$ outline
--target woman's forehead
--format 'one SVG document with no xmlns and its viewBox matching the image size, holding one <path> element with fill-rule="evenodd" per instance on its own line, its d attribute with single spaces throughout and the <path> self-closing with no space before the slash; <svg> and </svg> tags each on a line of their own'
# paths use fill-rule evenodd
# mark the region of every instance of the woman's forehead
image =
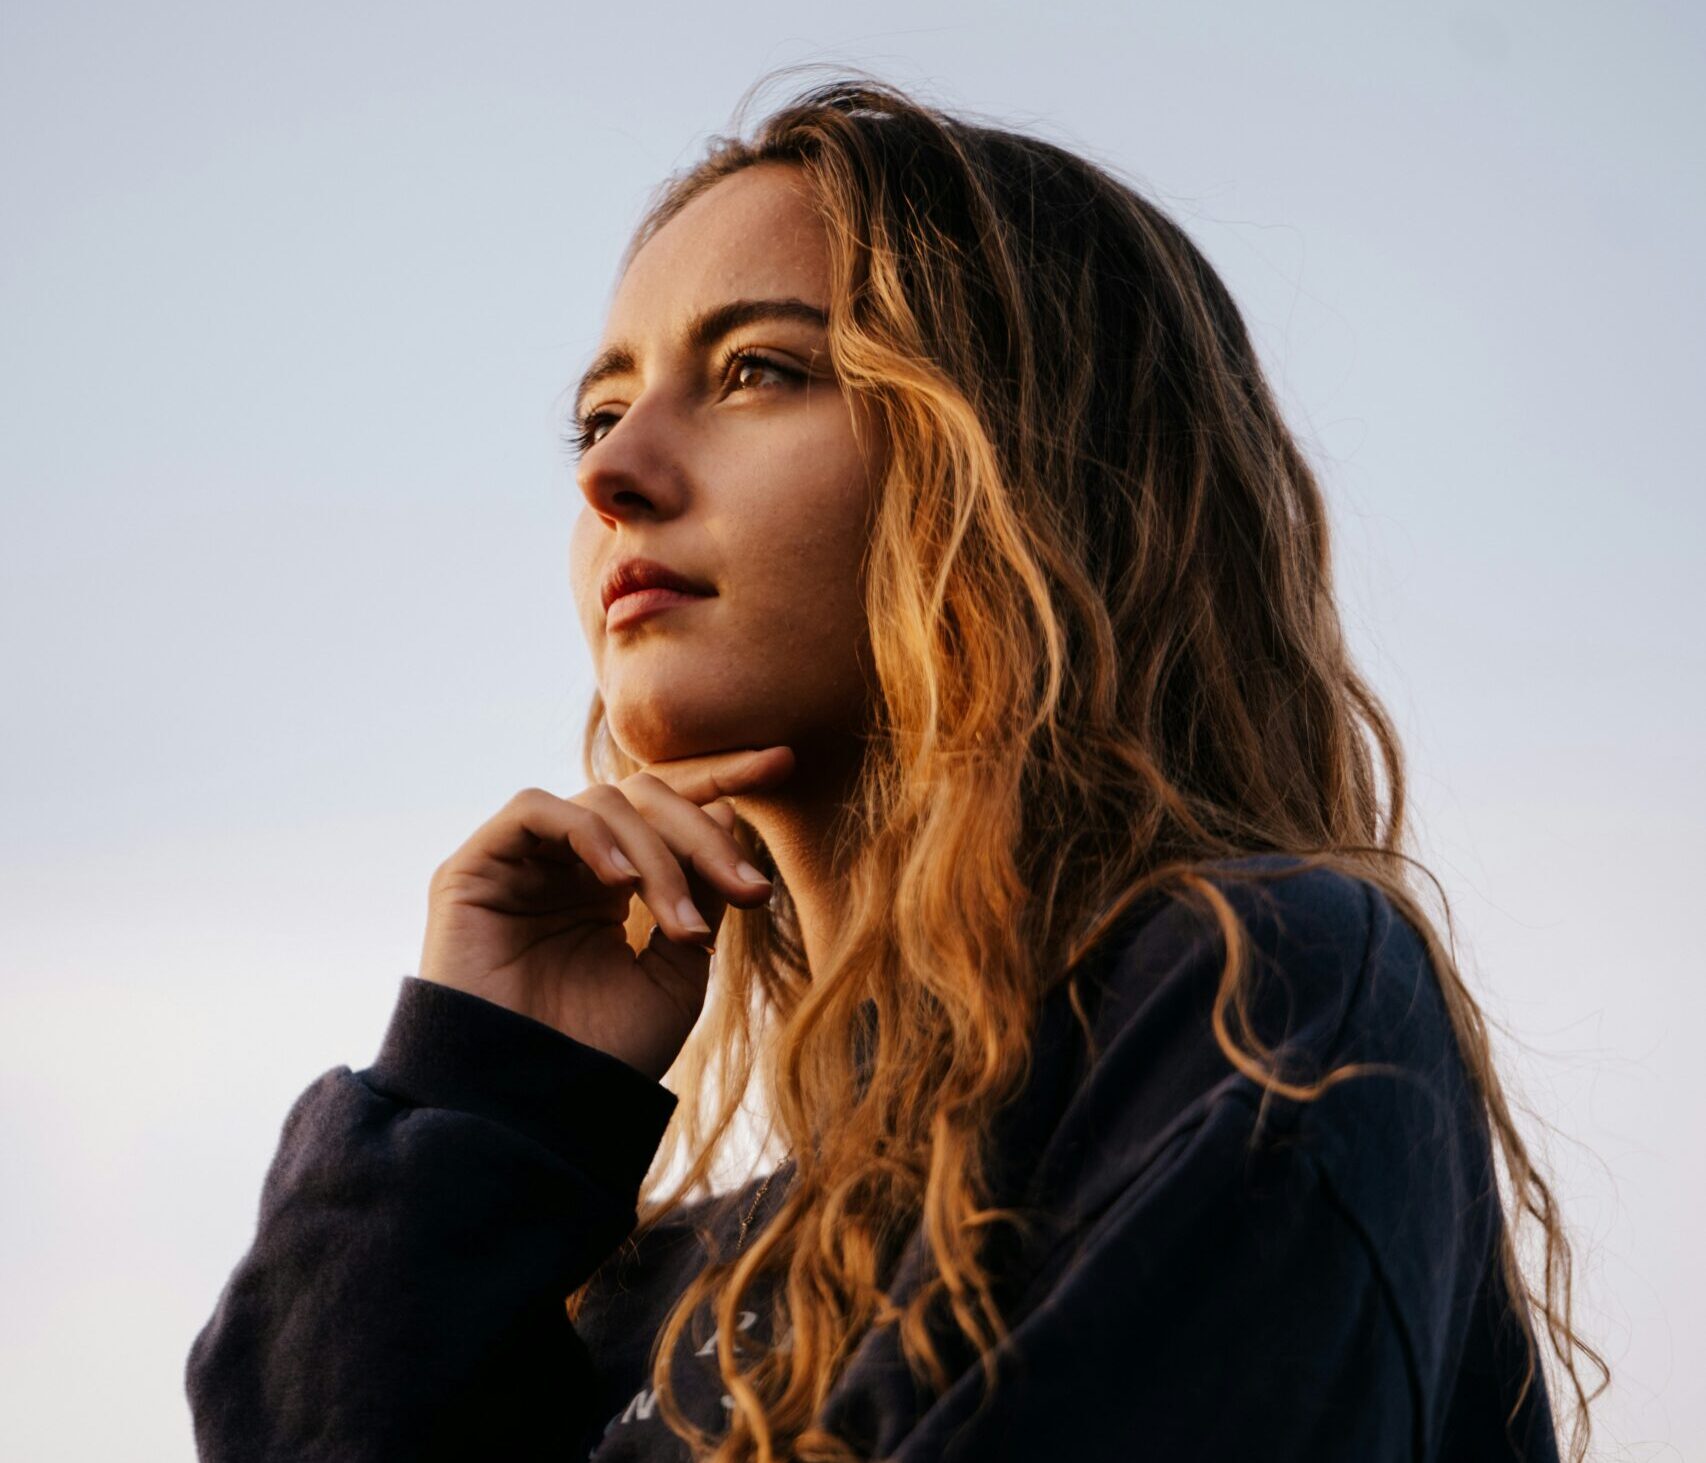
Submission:
<svg viewBox="0 0 1706 1463">
<path fill-rule="evenodd" d="M 782 164 L 758 164 L 720 180 L 693 199 L 638 250 L 618 284 L 610 310 L 607 337 L 615 337 L 624 322 L 636 330 L 659 315 L 680 319 L 739 296 L 792 296 L 825 302 L 829 269 L 827 230 L 812 203 L 802 171 Z"/>
</svg>

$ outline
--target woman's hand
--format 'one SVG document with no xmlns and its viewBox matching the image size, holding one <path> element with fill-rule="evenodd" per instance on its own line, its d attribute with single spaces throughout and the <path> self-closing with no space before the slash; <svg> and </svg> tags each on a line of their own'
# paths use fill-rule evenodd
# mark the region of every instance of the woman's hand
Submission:
<svg viewBox="0 0 1706 1463">
<path fill-rule="evenodd" d="M 419 978 L 461 989 L 528 1016 L 622 1060 L 657 1081 L 673 1063 L 703 1008 L 712 942 L 728 902 L 751 907 L 767 901 L 772 885 L 737 873 L 743 854 L 731 836 L 736 814 L 722 798 L 774 788 L 792 774 L 795 758 L 786 746 L 655 763 L 618 784 L 594 786 L 566 800 L 536 788 L 519 792 L 434 872 Z M 625 934 L 631 901 L 637 894 L 658 924 L 647 947 L 636 952 Z M 703 928 L 695 928 L 690 906 L 703 916 Z"/>
</svg>

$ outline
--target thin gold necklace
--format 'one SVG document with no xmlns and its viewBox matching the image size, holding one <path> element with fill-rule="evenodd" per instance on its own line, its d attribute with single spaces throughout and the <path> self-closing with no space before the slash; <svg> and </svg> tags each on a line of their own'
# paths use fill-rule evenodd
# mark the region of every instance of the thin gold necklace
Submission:
<svg viewBox="0 0 1706 1463">
<path fill-rule="evenodd" d="M 750 1225 L 765 1194 L 775 1176 L 776 1169 L 767 1176 L 755 1195 L 753 1202 L 741 1223 L 736 1249 L 738 1253 L 742 1247 Z"/>
</svg>

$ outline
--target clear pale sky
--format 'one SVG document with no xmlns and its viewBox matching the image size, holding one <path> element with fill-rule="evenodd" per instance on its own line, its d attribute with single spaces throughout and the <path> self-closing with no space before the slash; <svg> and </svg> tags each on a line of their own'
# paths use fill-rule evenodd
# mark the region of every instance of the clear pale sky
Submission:
<svg viewBox="0 0 1706 1463">
<path fill-rule="evenodd" d="M 591 671 L 570 600 L 566 542 L 579 497 L 555 438 L 559 397 L 595 346 L 620 249 L 652 185 L 691 158 L 763 72 L 797 62 L 841 62 L 1092 153 L 1169 207 L 1227 278 L 1333 502 L 1342 601 L 1360 659 L 1404 729 L 1424 855 L 1451 897 L 1465 970 L 1496 1021 L 1511 1082 L 1558 1134 L 1535 1128 L 1578 1242 L 1578 1319 L 1614 1367 L 1595 1454 L 1638 1461 L 1706 1457 L 1705 1109 L 1695 1052 L 1701 1031 L 1702 616 L 1703 36 L 1699 10 L 1679 3 L 1036 5 L 873 1 L 855 6 L 127 5 L 13 0 L 0 17 L 0 596 L 0 1096 L 0 1456 L 40 1462 L 191 1457 L 182 1371 L 188 1347 L 252 1235 L 261 1182 L 290 1102 L 325 1069 L 371 1061 L 402 976 L 416 969 L 431 870 L 520 787 L 575 793 Z"/>
</svg>

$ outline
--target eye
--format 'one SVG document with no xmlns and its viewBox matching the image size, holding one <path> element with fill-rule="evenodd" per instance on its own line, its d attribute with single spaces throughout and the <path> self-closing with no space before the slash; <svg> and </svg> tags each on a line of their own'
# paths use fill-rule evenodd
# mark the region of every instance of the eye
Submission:
<svg viewBox="0 0 1706 1463">
<path fill-rule="evenodd" d="M 756 371 L 769 371 L 775 373 L 787 381 L 800 379 L 804 373 L 797 369 L 785 366 L 761 354 L 748 350 L 737 349 L 724 356 L 722 363 L 722 380 L 731 383 L 731 389 L 748 389 L 760 383 L 749 380 L 749 373 Z"/>
<path fill-rule="evenodd" d="M 562 436 L 563 445 L 573 454 L 580 455 L 601 440 L 600 429 L 613 426 L 617 419 L 607 412 L 601 411 L 588 413 L 573 419 L 568 430 Z"/>
<path fill-rule="evenodd" d="M 786 382 L 802 380 L 807 373 L 797 368 L 786 366 L 754 351 L 737 349 L 727 353 L 719 363 L 719 378 L 727 384 L 729 390 L 751 390 L 764 384 L 752 377 L 768 370 Z M 562 438 L 565 447 L 574 455 L 582 454 L 601 441 L 620 419 L 609 411 L 593 411 L 574 419 Z"/>
</svg>

